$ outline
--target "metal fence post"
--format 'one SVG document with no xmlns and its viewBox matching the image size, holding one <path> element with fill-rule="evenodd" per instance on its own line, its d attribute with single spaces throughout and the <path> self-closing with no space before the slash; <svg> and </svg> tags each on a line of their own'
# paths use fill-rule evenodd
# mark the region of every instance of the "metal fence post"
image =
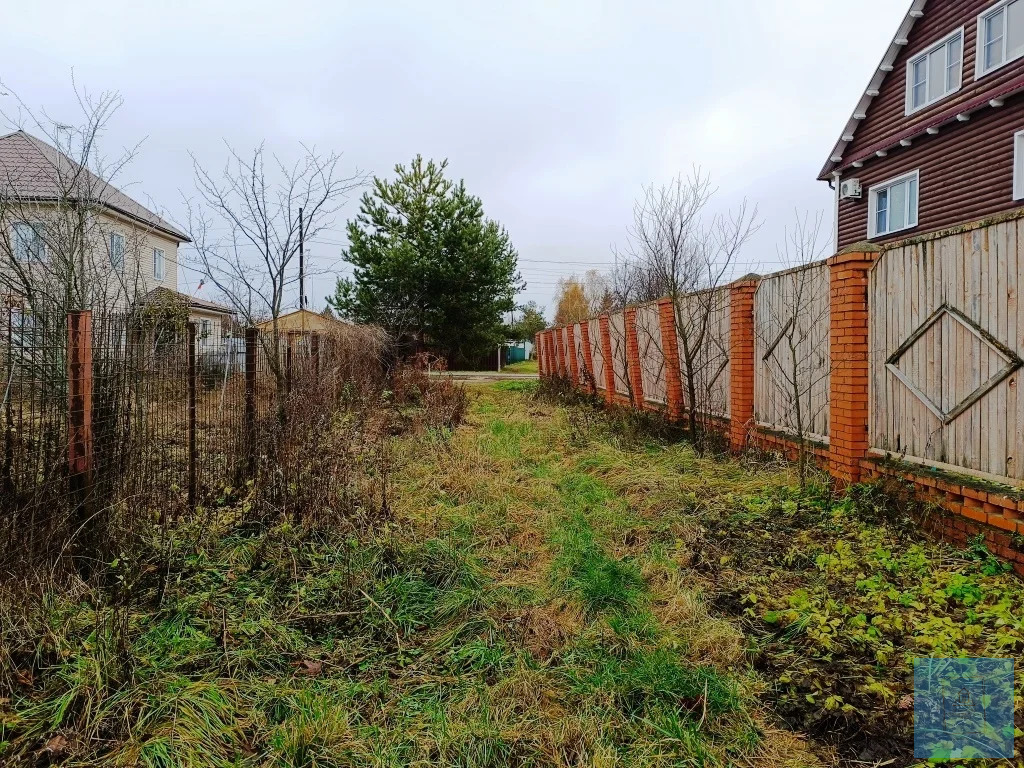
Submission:
<svg viewBox="0 0 1024 768">
<path fill-rule="evenodd" d="M 197 378 L 197 325 L 193 322 L 189 322 L 187 326 L 188 346 L 188 357 L 187 366 L 188 384 L 187 391 L 188 395 L 187 404 L 188 436 L 188 506 L 190 511 L 195 511 L 197 504 L 197 465 L 196 422 Z"/>
<path fill-rule="evenodd" d="M 315 379 L 319 382 L 320 374 L 320 335 L 316 332 L 312 332 L 310 339 L 310 347 Z"/>
<path fill-rule="evenodd" d="M 244 431 L 248 462 L 247 473 L 251 477 L 255 470 L 256 442 L 256 412 L 255 395 L 257 375 L 257 346 L 259 342 L 258 332 L 257 328 L 247 328 L 245 332 L 245 395 L 244 418 Z"/>
<path fill-rule="evenodd" d="M 294 339 L 293 332 L 288 332 L 286 336 L 285 363 L 285 384 L 286 394 L 290 394 L 292 389 L 293 379 L 293 361 Z"/>
<path fill-rule="evenodd" d="M 92 408 L 93 386 L 92 335 L 92 314 L 88 311 L 67 313 L 68 335 L 67 368 L 68 392 L 68 450 L 70 507 L 76 511 L 75 517 L 79 528 L 88 538 L 90 516 L 88 506 L 92 488 L 93 474 L 93 441 Z"/>
</svg>

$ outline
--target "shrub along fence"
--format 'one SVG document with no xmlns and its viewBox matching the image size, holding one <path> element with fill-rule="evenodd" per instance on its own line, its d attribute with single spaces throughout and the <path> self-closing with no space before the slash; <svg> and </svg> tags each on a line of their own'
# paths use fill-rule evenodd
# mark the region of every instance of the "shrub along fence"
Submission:
<svg viewBox="0 0 1024 768">
<path fill-rule="evenodd" d="M 129 511 L 120 520 L 154 516 L 162 521 L 190 512 L 255 478 L 280 443 L 282 403 L 297 398 L 329 405 L 337 401 L 345 387 L 379 366 L 368 343 L 354 344 L 335 334 L 273 334 L 248 328 L 241 336 L 202 335 L 194 323 L 157 321 L 134 314 L 30 313 L 9 306 L 1 316 L 0 346 L 0 571 L 16 570 L 30 559 L 49 561 L 69 550 L 95 555 L 89 531 L 101 528 L 109 510 Z M 364 335 L 384 347 L 380 336 L 368 330 Z"/>
<path fill-rule="evenodd" d="M 1023 219 L 1020 214 L 885 245 L 859 244 L 823 262 L 765 276 L 748 276 L 719 290 L 714 298 L 698 295 L 665 299 L 537 335 L 542 377 L 563 376 L 614 404 L 663 413 L 670 420 L 686 419 L 692 410 L 701 423 L 717 427 L 737 453 L 752 445 L 797 457 L 802 442 L 840 487 L 885 475 L 907 481 L 942 510 L 921 520 L 931 532 L 961 543 L 981 534 L 992 549 L 1024 574 L 1024 396 L 1018 392 L 1024 361 L 1024 305 L 1018 293 L 1024 286 Z M 694 318 L 705 319 L 702 333 L 694 333 Z"/>
</svg>

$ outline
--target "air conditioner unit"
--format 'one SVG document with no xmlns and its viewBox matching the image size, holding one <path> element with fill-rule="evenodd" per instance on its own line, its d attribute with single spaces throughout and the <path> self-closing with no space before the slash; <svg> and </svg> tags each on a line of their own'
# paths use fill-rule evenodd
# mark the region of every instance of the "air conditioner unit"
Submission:
<svg viewBox="0 0 1024 768">
<path fill-rule="evenodd" d="M 860 180 L 855 178 L 851 178 L 840 183 L 840 187 L 839 194 L 840 200 L 853 199 L 860 199 L 862 196 L 862 186 Z"/>
</svg>

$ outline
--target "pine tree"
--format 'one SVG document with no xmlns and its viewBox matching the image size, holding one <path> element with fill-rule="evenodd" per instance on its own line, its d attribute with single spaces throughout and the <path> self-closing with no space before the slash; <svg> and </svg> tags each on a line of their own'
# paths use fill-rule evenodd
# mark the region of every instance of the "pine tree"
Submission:
<svg viewBox="0 0 1024 768">
<path fill-rule="evenodd" d="M 463 180 L 456 183 L 444 177 L 448 162 L 426 162 L 418 155 L 408 167 L 396 165 L 394 180 L 374 178 L 373 189 L 362 197 L 359 215 L 347 224 L 350 246 L 342 255 L 355 268 L 352 278 L 339 279 L 334 296 L 327 300 L 340 316 L 359 322 L 379 324 L 395 337 L 413 339 L 419 349 L 429 349 L 448 358 L 450 364 L 475 358 L 503 341 L 503 315 L 515 308 L 514 297 L 523 286 L 517 267 L 517 255 L 504 228 L 485 217 L 481 200 L 467 192 Z"/>
</svg>

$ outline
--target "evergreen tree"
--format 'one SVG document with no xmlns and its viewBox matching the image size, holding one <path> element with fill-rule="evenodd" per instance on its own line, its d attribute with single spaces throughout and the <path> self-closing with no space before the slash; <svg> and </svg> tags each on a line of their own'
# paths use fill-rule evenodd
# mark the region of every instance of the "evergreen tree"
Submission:
<svg viewBox="0 0 1024 768">
<path fill-rule="evenodd" d="M 539 308 L 536 302 L 530 301 L 521 308 L 522 316 L 510 326 L 508 335 L 510 339 L 533 342 L 537 333 L 545 329 L 548 325 L 543 313 L 543 308 Z"/>
<path fill-rule="evenodd" d="M 355 268 L 352 278 L 340 279 L 329 303 L 339 315 L 357 322 L 378 324 L 397 338 L 413 338 L 418 346 L 446 356 L 451 364 L 472 360 L 503 341 L 503 315 L 515 308 L 514 297 L 523 286 L 517 267 L 517 255 L 504 228 L 485 218 L 481 200 L 467 192 L 463 181 L 456 183 L 444 177 L 447 162 L 426 162 L 418 155 L 408 168 L 397 164 L 395 180 L 375 178 L 372 191 L 363 195 L 358 216 L 347 224 L 350 246 L 342 255 Z"/>
</svg>

